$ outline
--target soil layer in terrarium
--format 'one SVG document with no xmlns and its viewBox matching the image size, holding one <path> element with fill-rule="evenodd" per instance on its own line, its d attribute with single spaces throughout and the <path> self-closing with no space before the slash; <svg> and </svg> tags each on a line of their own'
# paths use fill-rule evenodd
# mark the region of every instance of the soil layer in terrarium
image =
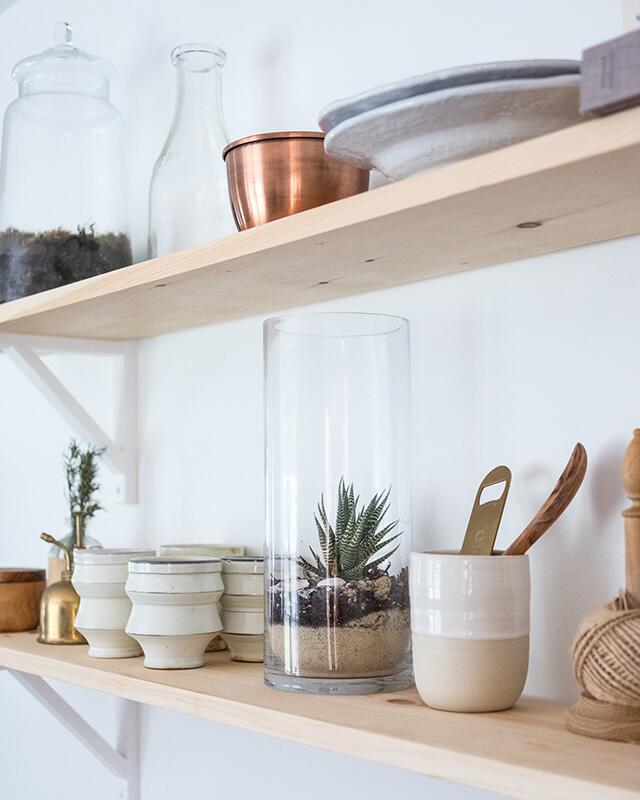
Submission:
<svg viewBox="0 0 640 800">
<path fill-rule="evenodd" d="M 280 584 L 273 585 L 269 593 L 269 618 L 268 645 L 275 660 L 274 666 L 287 673 L 308 677 L 338 677 L 342 678 L 377 677 L 395 673 L 401 667 L 410 647 L 410 628 L 408 572 L 405 567 L 397 576 L 378 570 L 373 575 L 334 586 L 306 586 L 297 590 L 293 596 Z"/>
<path fill-rule="evenodd" d="M 0 232 L 0 302 L 5 302 L 108 272 L 131 264 L 132 258 L 130 240 L 124 233 L 114 233 L 96 234 L 90 226 L 87 230 L 79 227 L 75 233 L 62 229 L 58 229 L 35 233 L 10 228 Z"/>
</svg>

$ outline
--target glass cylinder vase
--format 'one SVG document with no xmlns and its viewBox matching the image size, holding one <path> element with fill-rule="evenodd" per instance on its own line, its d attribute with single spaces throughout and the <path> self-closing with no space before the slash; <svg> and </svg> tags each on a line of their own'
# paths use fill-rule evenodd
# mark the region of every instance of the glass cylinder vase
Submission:
<svg viewBox="0 0 640 800">
<path fill-rule="evenodd" d="M 410 373 L 408 323 L 403 318 L 371 314 L 325 313 L 276 318 L 264 322 L 266 430 L 265 679 L 268 685 L 285 690 L 351 694 L 400 689 L 411 684 L 408 562 L 411 546 L 410 427 Z"/>
</svg>

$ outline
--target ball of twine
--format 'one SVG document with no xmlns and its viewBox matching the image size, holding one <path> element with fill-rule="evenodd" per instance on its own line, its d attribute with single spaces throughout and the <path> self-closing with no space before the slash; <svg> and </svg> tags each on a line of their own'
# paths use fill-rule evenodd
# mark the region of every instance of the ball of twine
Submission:
<svg viewBox="0 0 640 800">
<path fill-rule="evenodd" d="M 572 654 L 576 678 L 585 691 L 594 698 L 608 703 L 640 709 L 640 608 L 632 607 L 628 595 L 621 593 L 619 597 L 607 606 L 597 609 L 586 617 L 579 626 L 572 648 Z"/>
</svg>

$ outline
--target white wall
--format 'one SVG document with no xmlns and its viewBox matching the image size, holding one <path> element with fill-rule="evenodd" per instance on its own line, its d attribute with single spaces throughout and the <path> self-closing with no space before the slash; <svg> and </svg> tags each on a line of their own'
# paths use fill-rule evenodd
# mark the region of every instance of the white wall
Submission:
<svg viewBox="0 0 640 800">
<path fill-rule="evenodd" d="M 324 309 L 379 311 L 407 316 L 411 321 L 414 395 L 414 510 L 417 545 L 453 546 L 461 540 L 477 482 L 495 463 L 509 463 L 515 476 L 500 539 L 504 544 L 526 524 L 555 481 L 577 439 L 584 442 L 591 458 L 587 482 L 564 520 L 533 550 L 533 647 L 527 692 L 569 701 L 576 693 L 567 652 L 580 615 L 614 595 L 623 579 L 620 461 L 633 427 L 640 424 L 637 296 L 640 284 L 638 239 L 630 239 L 325 304 Z M 112 60 L 120 70 L 114 97 L 127 123 L 132 229 L 139 257 L 146 234 L 146 193 L 150 170 L 168 128 L 173 99 L 173 73 L 166 55 L 176 42 L 207 39 L 223 45 L 230 55 L 224 78 L 227 121 L 232 137 L 263 130 L 314 127 L 318 109 L 331 100 L 392 79 L 454 64 L 522 57 L 578 57 L 582 47 L 622 32 L 622 3 L 578 0 L 420 2 L 416 0 L 304 3 L 182 1 L 89 3 L 78 0 L 22 0 L 0 16 L 0 105 L 6 105 L 16 90 L 8 74 L 15 60 L 48 46 L 50 26 L 62 17 L 73 22 L 79 45 Z M 164 540 L 224 539 L 261 547 L 263 533 L 261 319 L 250 319 L 149 340 L 140 347 L 140 432 L 141 502 L 136 508 L 112 505 L 96 521 L 92 532 L 107 545 L 156 544 Z M 397 794 L 443 798 L 482 798 L 490 795 L 166 712 L 145 708 L 142 740 L 143 800 L 158 800 L 231 790 L 238 799 L 296 794 L 314 800 L 337 794 L 381 800 Z M 4 358 L 0 358 L 0 564 L 43 564 L 46 548 L 37 538 L 40 530 L 62 531 L 65 514 L 59 454 L 72 433 Z M 116 783 L 6 675 L 0 675 L 0 796 L 21 800 L 46 794 L 50 800 L 115 797 Z M 110 363 L 56 356 L 51 365 L 110 423 Z M 60 688 L 106 736 L 114 735 L 116 702 L 94 692 Z M 111 482 L 105 473 L 105 498 L 111 500 Z"/>
</svg>

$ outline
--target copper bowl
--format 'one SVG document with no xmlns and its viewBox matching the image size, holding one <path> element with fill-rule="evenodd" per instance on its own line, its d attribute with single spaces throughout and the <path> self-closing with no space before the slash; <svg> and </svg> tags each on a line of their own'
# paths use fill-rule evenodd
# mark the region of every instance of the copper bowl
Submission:
<svg viewBox="0 0 640 800">
<path fill-rule="evenodd" d="M 324 133 L 295 131 L 260 134 L 239 139 L 229 144 L 224 150 L 232 209 L 238 230 L 243 230 L 368 190 L 369 170 L 357 168 L 328 157 L 324 150 Z"/>
</svg>

